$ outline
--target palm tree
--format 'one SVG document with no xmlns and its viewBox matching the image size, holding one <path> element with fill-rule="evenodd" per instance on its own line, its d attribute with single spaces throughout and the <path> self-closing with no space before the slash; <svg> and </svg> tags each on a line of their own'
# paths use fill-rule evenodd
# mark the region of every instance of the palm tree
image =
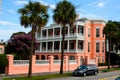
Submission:
<svg viewBox="0 0 120 80">
<path fill-rule="evenodd" d="M 32 39 L 31 44 L 30 59 L 29 64 L 29 68 L 28 77 L 31 77 L 32 75 L 32 56 L 34 52 L 34 46 L 33 48 L 35 36 L 35 32 L 45 25 L 47 23 L 48 17 L 47 11 L 47 7 L 43 5 L 38 2 L 33 2 L 29 1 L 29 3 L 22 8 L 17 11 L 21 14 L 20 21 L 20 23 L 23 27 L 28 28 L 26 27 L 31 27 L 32 28 L 31 33 Z"/>
<path fill-rule="evenodd" d="M 111 46 L 112 46 L 111 42 L 111 38 L 115 37 L 115 36 L 117 32 L 117 27 L 112 21 L 108 21 L 108 23 L 106 25 L 103 30 L 103 34 L 107 35 L 106 36 L 106 39 L 108 39 L 109 47 L 108 60 L 108 70 L 110 70 L 110 58 Z"/>
<path fill-rule="evenodd" d="M 76 13 L 75 9 L 74 5 L 73 5 L 69 2 L 66 0 L 62 0 L 64 1 L 59 2 L 53 12 L 54 12 L 53 18 L 55 22 L 61 25 L 62 27 L 62 40 L 61 49 L 62 47 L 61 54 L 61 61 L 60 70 L 60 74 L 63 74 L 63 62 L 64 50 L 64 46 L 65 32 L 65 28 L 66 24 L 69 24 L 70 26 L 73 25 L 74 21 L 75 23 Z"/>
</svg>

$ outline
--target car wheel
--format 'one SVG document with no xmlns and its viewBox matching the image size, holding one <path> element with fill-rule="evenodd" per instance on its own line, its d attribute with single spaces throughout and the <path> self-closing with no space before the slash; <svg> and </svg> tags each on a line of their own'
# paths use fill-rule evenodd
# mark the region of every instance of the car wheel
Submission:
<svg viewBox="0 0 120 80">
<path fill-rule="evenodd" d="M 95 71 L 94 74 L 97 75 L 98 73 L 99 72 Z"/>
<path fill-rule="evenodd" d="M 86 75 L 86 73 L 83 73 L 84 78 Z"/>
</svg>

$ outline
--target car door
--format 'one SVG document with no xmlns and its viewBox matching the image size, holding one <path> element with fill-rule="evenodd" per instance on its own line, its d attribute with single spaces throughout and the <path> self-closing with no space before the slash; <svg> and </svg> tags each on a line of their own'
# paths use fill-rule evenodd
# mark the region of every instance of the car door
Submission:
<svg viewBox="0 0 120 80">
<path fill-rule="evenodd" d="M 90 66 L 87 66 L 86 71 L 87 74 L 91 74 L 91 70 Z"/>
</svg>

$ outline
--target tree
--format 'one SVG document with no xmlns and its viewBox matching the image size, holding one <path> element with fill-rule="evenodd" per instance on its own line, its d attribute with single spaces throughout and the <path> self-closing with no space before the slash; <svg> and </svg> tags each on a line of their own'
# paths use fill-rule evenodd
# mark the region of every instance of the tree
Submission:
<svg viewBox="0 0 120 80">
<path fill-rule="evenodd" d="M 64 46 L 65 32 L 65 28 L 66 24 L 69 24 L 70 26 L 73 25 L 74 21 L 75 23 L 76 13 L 74 5 L 66 0 L 62 0 L 64 1 L 59 2 L 53 12 L 54 12 L 53 18 L 55 22 L 62 25 L 62 42 L 61 47 L 62 45 L 61 56 L 61 61 L 60 70 L 60 74 L 63 74 L 63 62 L 64 50 Z"/>
<path fill-rule="evenodd" d="M 11 54 L 9 53 L 13 54 L 14 53 L 17 57 L 17 59 L 29 59 L 29 56 L 28 55 L 30 54 L 30 50 L 32 38 L 30 34 L 27 34 L 23 32 L 19 32 L 17 33 L 13 33 L 13 34 L 10 39 L 9 39 L 7 44 L 5 48 L 6 54 Z M 39 47 L 39 42 L 38 44 L 36 40 L 33 41 L 35 41 L 34 44 L 34 50 L 38 49 Z"/>
<path fill-rule="evenodd" d="M 103 32 L 106 36 L 106 39 L 108 39 L 109 47 L 108 60 L 108 68 L 110 71 L 110 58 L 111 48 L 112 44 L 111 46 L 112 42 L 111 44 L 111 39 L 114 38 L 117 33 L 117 28 L 115 24 L 111 21 L 108 21 L 108 22 L 104 28 Z"/>
<path fill-rule="evenodd" d="M 41 29 L 41 27 L 42 27 L 47 23 L 48 17 L 47 11 L 47 7 L 43 5 L 38 2 L 33 2 L 29 1 L 29 3 L 22 8 L 17 11 L 21 14 L 20 21 L 22 26 L 26 28 L 29 27 L 31 27 L 32 28 L 31 33 L 32 38 L 31 47 L 30 55 L 29 68 L 28 77 L 31 77 L 32 75 L 32 55 L 34 51 L 33 47 L 34 43 L 35 33 L 36 31 Z"/>
</svg>

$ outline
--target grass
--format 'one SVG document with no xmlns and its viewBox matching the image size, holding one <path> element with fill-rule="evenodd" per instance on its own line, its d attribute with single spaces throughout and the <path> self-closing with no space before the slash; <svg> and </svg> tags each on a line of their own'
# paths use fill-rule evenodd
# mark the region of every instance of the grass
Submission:
<svg viewBox="0 0 120 80">
<path fill-rule="evenodd" d="M 41 76 L 34 76 L 31 78 L 24 77 L 12 78 L 5 78 L 2 80 L 44 80 L 53 78 L 64 77 L 71 76 L 71 73 L 66 73 L 62 75 L 58 74 L 52 74 Z"/>
<path fill-rule="evenodd" d="M 106 69 L 100 70 L 102 72 L 108 72 L 118 70 L 120 70 L 120 66 L 119 68 L 111 68 L 110 70 Z"/>
</svg>

